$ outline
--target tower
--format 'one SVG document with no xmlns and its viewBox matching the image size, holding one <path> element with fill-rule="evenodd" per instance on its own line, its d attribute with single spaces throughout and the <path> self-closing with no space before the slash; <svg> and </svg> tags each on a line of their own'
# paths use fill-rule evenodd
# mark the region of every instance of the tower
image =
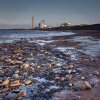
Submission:
<svg viewBox="0 0 100 100">
<path fill-rule="evenodd" d="M 35 27 L 34 20 L 34 15 L 32 18 L 32 29 L 36 28 Z"/>
</svg>

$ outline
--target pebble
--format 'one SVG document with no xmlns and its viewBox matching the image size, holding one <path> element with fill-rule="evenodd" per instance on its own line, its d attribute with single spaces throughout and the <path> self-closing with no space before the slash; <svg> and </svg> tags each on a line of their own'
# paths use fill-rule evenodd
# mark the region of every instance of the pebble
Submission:
<svg viewBox="0 0 100 100">
<path fill-rule="evenodd" d="M 82 75 L 81 80 L 85 80 L 85 77 L 83 76 Z"/>
<path fill-rule="evenodd" d="M 100 72 L 98 71 L 94 71 L 94 75 L 98 76 L 99 78 L 100 76 Z"/>
<path fill-rule="evenodd" d="M 19 74 L 15 74 L 12 76 L 16 79 L 20 78 L 19 77 Z"/>
<path fill-rule="evenodd" d="M 17 70 L 16 69 L 15 74 L 18 74 L 19 72 L 19 70 Z"/>
<path fill-rule="evenodd" d="M 22 90 L 18 93 L 18 97 L 26 96 L 27 95 L 26 90 Z"/>
<path fill-rule="evenodd" d="M 17 98 L 17 94 L 13 93 L 9 93 L 5 98 L 5 100 L 16 100 Z"/>
<path fill-rule="evenodd" d="M 84 81 L 79 81 L 75 83 L 74 82 L 74 86 L 82 89 L 91 89 L 92 88 L 90 84 L 88 83 L 90 82 Z"/>
<path fill-rule="evenodd" d="M 29 64 L 28 63 L 24 63 L 21 67 L 22 68 L 28 68 L 29 66 Z"/>
<path fill-rule="evenodd" d="M 32 80 L 25 80 L 24 83 L 26 85 L 28 85 L 32 83 Z"/>
<path fill-rule="evenodd" d="M 72 65 L 71 63 L 68 67 L 71 69 L 74 67 L 73 63 Z"/>
<path fill-rule="evenodd" d="M 50 91 L 56 91 L 60 89 L 60 87 L 58 86 L 51 86 L 49 87 Z"/>
<path fill-rule="evenodd" d="M 1 85 L 5 85 L 4 86 L 9 84 L 10 81 L 7 79 L 1 83 L 3 84 Z"/>
<path fill-rule="evenodd" d="M 74 85 L 71 83 L 69 83 L 69 86 L 72 87 Z"/>
</svg>

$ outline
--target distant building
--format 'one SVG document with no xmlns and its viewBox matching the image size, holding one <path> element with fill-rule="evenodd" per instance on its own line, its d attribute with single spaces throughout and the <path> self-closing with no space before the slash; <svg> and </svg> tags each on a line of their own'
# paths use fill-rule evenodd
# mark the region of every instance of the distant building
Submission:
<svg viewBox="0 0 100 100">
<path fill-rule="evenodd" d="M 72 26 L 71 25 L 71 23 L 63 23 L 59 26 L 62 27 Z"/>
<path fill-rule="evenodd" d="M 32 29 L 36 28 L 35 27 L 34 20 L 34 15 L 32 18 Z"/>
<path fill-rule="evenodd" d="M 46 25 L 44 20 L 42 20 L 39 24 L 39 28 L 44 29 L 42 28 L 46 28 Z"/>
</svg>

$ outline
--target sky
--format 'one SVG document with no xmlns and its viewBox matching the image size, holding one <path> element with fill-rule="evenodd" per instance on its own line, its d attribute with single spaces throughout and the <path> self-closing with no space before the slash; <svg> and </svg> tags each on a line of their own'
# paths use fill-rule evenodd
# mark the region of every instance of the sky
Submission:
<svg viewBox="0 0 100 100">
<path fill-rule="evenodd" d="M 45 23 L 50 26 L 56 26 L 57 24 L 59 25 L 64 22 L 72 23 L 72 25 L 85 24 L 91 24 L 100 23 L 100 0 L 0 0 L 0 27 L 7 27 L 6 25 L 10 26 L 15 25 L 27 25 L 31 26 L 32 20 L 32 16 L 35 16 L 35 24 L 37 27 L 38 23 L 42 20 L 45 20 Z"/>
</svg>

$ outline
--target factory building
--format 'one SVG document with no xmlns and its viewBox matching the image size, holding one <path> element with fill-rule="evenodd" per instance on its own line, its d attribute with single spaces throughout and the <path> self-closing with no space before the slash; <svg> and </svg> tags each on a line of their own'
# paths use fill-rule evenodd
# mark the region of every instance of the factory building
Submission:
<svg viewBox="0 0 100 100">
<path fill-rule="evenodd" d="M 44 20 L 42 20 L 39 24 L 39 28 L 44 29 L 42 28 L 46 28 L 46 25 Z"/>
</svg>

